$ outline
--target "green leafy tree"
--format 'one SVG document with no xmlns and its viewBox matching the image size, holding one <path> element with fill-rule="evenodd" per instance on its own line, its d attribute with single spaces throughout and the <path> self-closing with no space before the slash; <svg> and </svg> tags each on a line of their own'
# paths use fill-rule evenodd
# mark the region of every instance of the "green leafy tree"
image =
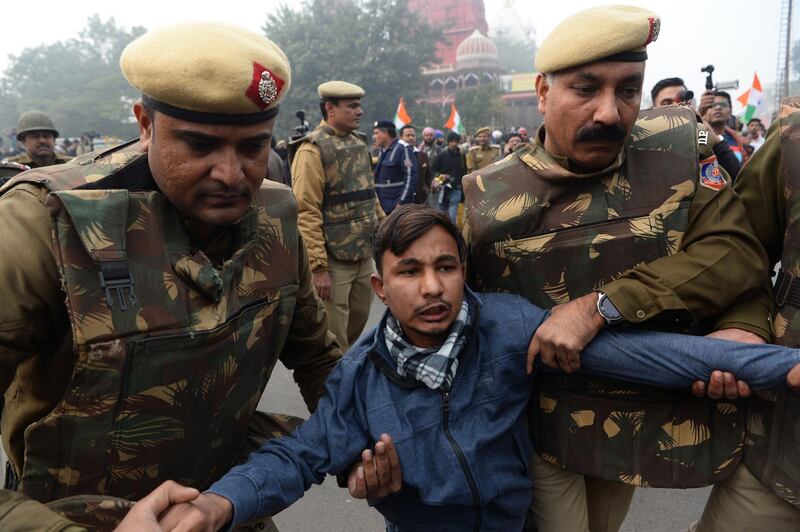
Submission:
<svg viewBox="0 0 800 532">
<path fill-rule="evenodd" d="M 13 128 L 19 115 L 26 110 L 37 109 L 45 112 L 51 117 L 62 136 L 77 136 L 89 131 L 126 138 L 135 137 L 137 130 L 131 118 L 131 105 L 138 95 L 124 78 L 119 68 L 119 58 L 125 46 L 145 31 L 143 27 L 135 27 L 130 30 L 117 26 L 113 18 L 104 21 L 97 15 L 92 15 L 77 38 L 25 49 L 18 55 L 10 57 L 10 64 L 0 81 L 0 130 L 6 132 Z"/>
<path fill-rule="evenodd" d="M 496 83 L 489 83 L 476 88 L 462 89 L 456 92 L 456 105 L 467 132 L 470 136 L 479 127 L 488 126 L 494 128 L 502 128 L 504 121 L 504 113 L 505 109 L 500 90 Z"/>
<path fill-rule="evenodd" d="M 276 127 L 278 135 L 285 137 L 298 122 L 293 116 L 296 109 L 305 109 L 312 128 L 320 118 L 316 89 L 320 83 L 331 80 L 342 80 L 358 84 L 366 90 L 361 129 L 368 132 L 374 119 L 393 119 L 400 96 L 404 97 L 408 104 L 424 94 L 425 85 L 420 67 L 435 61 L 435 46 L 441 35 L 408 9 L 406 0 L 306 0 L 298 10 L 282 5 L 275 14 L 269 15 L 263 29 L 264 33 L 284 50 L 292 67 L 292 88 L 281 105 L 282 111 Z"/>
</svg>

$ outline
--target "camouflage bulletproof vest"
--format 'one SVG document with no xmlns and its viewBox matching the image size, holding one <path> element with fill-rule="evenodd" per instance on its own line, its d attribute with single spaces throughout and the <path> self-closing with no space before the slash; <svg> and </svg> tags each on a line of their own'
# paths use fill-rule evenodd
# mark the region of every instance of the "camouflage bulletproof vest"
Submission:
<svg viewBox="0 0 800 532">
<path fill-rule="evenodd" d="M 763 484 L 769 487 L 779 496 L 800 509 L 800 395 L 783 391 L 761 394 L 750 399 L 748 405 L 748 428 L 744 458 L 746 466 Z M 781 172 L 785 188 L 786 208 L 786 224 L 781 261 L 781 269 L 775 291 L 777 308 L 774 324 L 775 343 L 795 348 L 800 347 L 800 300 L 795 293 L 800 279 L 800 232 L 797 227 L 800 222 L 800 175 L 800 97 L 784 99 L 780 112 L 780 136 L 782 160 Z"/>
<path fill-rule="evenodd" d="M 678 252 L 687 227 L 689 205 L 693 199 L 699 170 L 697 125 L 692 111 L 680 108 L 643 110 L 618 159 L 605 170 L 589 175 L 568 173 L 539 145 L 525 146 L 495 165 L 464 179 L 465 201 L 471 232 L 471 263 L 476 285 L 481 291 L 501 291 L 519 293 L 538 306 L 549 308 L 594 291 L 636 266 Z M 573 472 L 642 486 L 687 487 L 706 485 L 733 471 L 741 451 L 743 415 L 734 404 L 695 399 L 686 391 L 671 391 L 614 380 L 577 375 L 540 375 L 538 405 L 531 403 L 532 438 L 543 458 Z M 716 437 L 726 432 L 728 439 Z"/>
<path fill-rule="evenodd" d="M 320 148 L 323 166 L 326 178 L 326 186 L 322 209 L 323 219 L 323 230 L 327 252 L 336 259 L 347 261 L 361 260 L 371 256 L 370 239 L 377 222 L 375 207 L 375 190 L 369 151 L 365 141 L 355 133 L 344 136 L 336 135 L 333 129 L 323 124 L 309 135 L 309 140 Z"/>
<path fill-rule="evenodd" d="M 75 161 L 80 168 L 63 172 L 35 174 L 33 179 L 52 190 L 47 203 L 52 216 L 54 251 L 66 297 L 76 355 L 72 378 L 62 399 L 50 414 L 25 430 L 25 461 L 18 490 L 40 502 L 89 493 L 137 500 L 168 478 L 204 490 L 232 466 L 250 421 L 288 333 L 299 284 L 296 209 L 291 189 L 265 180 L 249 213 L 230 230 L 235 252 L 218 268 L 203 253 L 191 248 L 181 217 L 159 192 L 103 188 L 103 177 L 142 161 L 144 155 L 133 145 Z"/>
</svg>

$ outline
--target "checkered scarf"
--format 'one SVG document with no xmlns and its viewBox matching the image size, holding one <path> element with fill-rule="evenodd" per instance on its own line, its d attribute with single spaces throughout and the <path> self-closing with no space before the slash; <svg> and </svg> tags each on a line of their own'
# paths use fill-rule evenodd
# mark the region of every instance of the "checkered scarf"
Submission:
<svg viewBox="0 0 800 532">
<path fill-rule="evenodd" d="M 405 338 L 398 322 L 390 313 L 387 317 L 385 331 L 385 342 L 390 355 L 397 362 L 397 371 L 400 376 L 410 375 L 433 390 L 441 389 L 445 391 L 450 390 L 458 365 L 458 357 L 469 335 L 469 329 L 472 319 L 468 302 L 464 299 L 460 310 L 450 329 L 447 339 L 439 348 L 422 348 L 411 345 Z"/>
</svg>

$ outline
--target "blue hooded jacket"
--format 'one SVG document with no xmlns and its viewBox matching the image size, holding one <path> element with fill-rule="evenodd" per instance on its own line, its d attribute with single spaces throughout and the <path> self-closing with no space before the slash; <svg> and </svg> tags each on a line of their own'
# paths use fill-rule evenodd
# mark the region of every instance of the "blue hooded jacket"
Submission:
<svg viewBox="0 0 800 532">
<path fill-rule="evenodd" d="M 267 443 L 243 465 L 234 468 L 207 491 L 229 498 L 234 507 L 233 527 L 260 515 L 274 514 L 299 499 L 312 483 L 321 483 L 326 473 L 338 474 L 346 470 L 366 448 L 372 448 L 383 432 L 392 436 L 400 459 L 404 485 L 401 491 L 378 502 L 375 507 L 391 522 L 404 531 L 521 530 L 531 498 L 531 485 L 527 474 L 532 448 L 523 417 L 532 385 L 526 373 L 526 352 L 531 335 L 547 314 L 518 296 L 502 294 L 478 295 L 466 291 L 465 296 L 476 311 L 471 335 L 459 357 L 459 366 L 449 394 L 430 389 L 413 379 L 399 376 L 386 348 L 383 331 L 386 315 L 378 326 L 361 337 L 330 374 L 316 412 L 294 434 Z"/>
</svg>

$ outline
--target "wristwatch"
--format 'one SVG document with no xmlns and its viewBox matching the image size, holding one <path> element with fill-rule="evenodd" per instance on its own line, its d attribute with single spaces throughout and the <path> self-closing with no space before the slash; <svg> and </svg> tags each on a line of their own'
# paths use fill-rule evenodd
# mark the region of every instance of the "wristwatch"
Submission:
<svg viewBox="0 0 800 532">
<path fill-rule="evenodd" d="M 601 291 L 598 291 L 597 309 L 599 314 L 601 315 L 609 326 L 613 326 L 621 324 L 625 322 L 625 319 L 606 294 Z"/>
</svg>

